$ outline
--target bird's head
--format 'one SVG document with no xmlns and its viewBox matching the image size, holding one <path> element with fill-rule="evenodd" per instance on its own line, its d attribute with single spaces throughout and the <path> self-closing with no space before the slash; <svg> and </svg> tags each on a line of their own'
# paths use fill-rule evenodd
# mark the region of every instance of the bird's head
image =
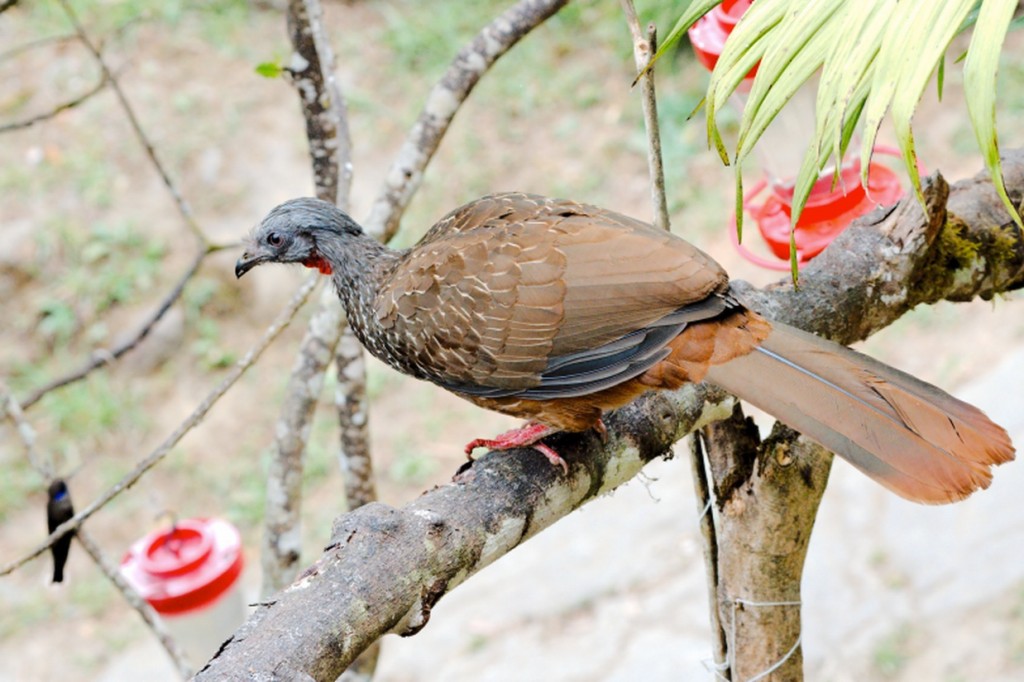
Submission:
<svg viewBox="0 0 1024 682">
<path fill-rule="evenodd" d="M 276 207 L 258 224 L 249 237 L 242 255 L 236 263 L 235 274 L 239 278 L 252 268 L 265 262 L 288 263 L 299 263 L 329 275 L 334 271 L 323 247 L 326 242 L 346 235 L 357 236 L 364 234 L 362 229 L 346 214 L 330 203 L 315 198 L 300 198 L 288 201 Z"/>
<path fill-rule="evenodd" d="M 64 480 L 58 478 L 53 480 L 48 487 L 48 496 L 50 500 L 59 501 L 66 497 L 68 493 L 68 489 Z"/>
</svg>

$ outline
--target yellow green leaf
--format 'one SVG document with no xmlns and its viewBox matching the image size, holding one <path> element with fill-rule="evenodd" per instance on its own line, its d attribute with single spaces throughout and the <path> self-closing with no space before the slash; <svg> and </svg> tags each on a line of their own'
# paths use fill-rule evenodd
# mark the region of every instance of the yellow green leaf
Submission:
<svg viewBox="0 0 1024 682">
<path fill-rule="evenodd" d="M 1020 214 L 1007 195 L 1001 171 L 995 123 L 996 119 L 995 107 L 996 81 L 1000 50 L 1017 5 L 1016 0 L 987 0 L 980 8 L 964 67 L 964 89 L 969 113 L 978 143 L 998 194 L 1017 225 L 1023 227 Z"/>
</svg>

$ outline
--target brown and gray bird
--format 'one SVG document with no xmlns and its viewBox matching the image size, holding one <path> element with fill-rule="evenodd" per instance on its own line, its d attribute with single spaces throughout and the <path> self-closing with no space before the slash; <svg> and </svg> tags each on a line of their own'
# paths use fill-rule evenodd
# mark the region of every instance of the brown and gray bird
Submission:
<svg viewBox="0 0 1024 682">
<path fill-rule="evenodd" d="M 301 263 L 331 276 L 355 334 L 372 354 L 399 371 L 434 383 L 481 406 L 530 420 L 523 428 L 469 444 L 502 449 L 531 445 L 562 466 L 559 455 L 539 440 L 557 430 L 603 429 L 601 415 L 651 390 L 677 388 L 687 382 L 712 381 L 825 445 L 886 487 L 911 500 L 934 503 L 956 501 L 991 482 L 990 466 L 1011 460 L 1015 452 L 1006 433 L 979 410 L 930 385 L 840 345 L 766 319 L 740 305 L 731 294 L 727 274 L 712 258 L 682 239 L 629 217 L 588 205 L 518 193 L 486 196 L 446 214 L 411 250 L 391 250 L 371 238 L 349 216 L 328 203 L 303 197 L 274 208 L 255 229 L 234 271 L 238 277 L 264 262 Z"/>
<path fill-rule="evenodd" d="M 74 511 L 69 492 L 64 480 L 58 478 L 51 482 L 48 489 L 47 516 L 47 525 L 49 534 L 74 516 Z M 69 532 L 53 543 L 51 550 L 53 561 L 53 583 L 59 583 L 63 582 L 64 567 L 67 560 L 74 532 Z"/>
</svg>

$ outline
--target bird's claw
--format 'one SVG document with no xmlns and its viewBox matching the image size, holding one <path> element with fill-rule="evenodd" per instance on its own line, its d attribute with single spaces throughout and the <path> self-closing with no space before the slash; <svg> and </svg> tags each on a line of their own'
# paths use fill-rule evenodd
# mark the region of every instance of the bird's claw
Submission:
<svg viewBox="0 0 1024 682">
<path fill-rule="evenodd" d="M 503 433 L 492 439 L 477 438 L 466 445 L 465 452 L 470 458 L 474 448 L 485 447 L 495 450 L 501 451 L 524 447 L 528 447 L 536 450 L 543 454 L 552 464 L 560 467 L 564 473 L 568 474 L 568 466 L 564 459 L 551 447 L 537 441 L 557 431 L 556 429 L 537 423 L 528 423 L 523 426 Z"/>
</svg>

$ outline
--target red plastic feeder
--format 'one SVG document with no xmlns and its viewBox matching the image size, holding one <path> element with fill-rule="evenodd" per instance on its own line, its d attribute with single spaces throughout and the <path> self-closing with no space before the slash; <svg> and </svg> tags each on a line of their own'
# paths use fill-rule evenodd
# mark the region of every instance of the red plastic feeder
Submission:
<svg viewBox="0 0 1024 682">
<path fill-rule="evenodd" d="M 875 163 L 870 164 L 866 189 L 860 182 L 860 161 L 853 161 L 842 166 L 838 183 L 833 191 L 833 173 L 823 173 L 812 189 L 799 220 L 793 229 L 798 265 L 802 265 L 822 251 L 853 220 L 880 205 L 893 203 L 904 193 L 897 175 L 885 166 Z M 741 254 L 754 263 L 770 269 L 787 270 L 789 266 L 790 237 L 793 191 L 793 183 L 761 180 L 744 197 L 744 210 L 754 220 L 770 251 L 778 260 L 761 257 L 739 244 L 734 215 L 731 222 L 730 237 Z M 726 41 L 740 19 L 752 4 L 753 0 L 725 0 L 695 23 L 688 33 L 698 60 L 710 71 L 714 68 L 723 50 Z M 875 153 L 897 155 L 893 149 L 877 147 Z M 747 83 L 757 72 L 757 65 L 746 76 Z M 767 188 L 767 197 L 759 199 Z"/>
<path fill-rule="evenodd" d="M 243 565 L 240 535 L 233 525 L 219 519 L 191 519 L 181 521 L 168 530 L 157 530 L 134 543 L 122 560 L 121 571 L 134 588 L 160 614 L 181 614 L 209 606 L 230 589 L 240 575 Z"/>
<path fill-rule="evenodd" d="M 879 206 L 895 203 L 903 194 L 903 189 L 897 174 L 886 166 L 872 162 L 869 167 L 867 188 L 861 185 L 860 176 L 861 166 L 859 160 L 845 165 L 840 172 L 840 179 L 833 191 L 833 175 L 827 172 L 815 183 L 794 230 L 798 266 L 802 266 L 819 253 L 854 220 Z M 774 270 L 789 270 L 790 237 L 793 183 L 771 184 L 762 179 L 744 197 L 744 210 L 756 223 L 759 231 L 776 260 L 761 257 L 739 244 L 734 215 L 729 236 L 742 256 L 758 265 Z M 888 149 L 878 148 L 875 153 L 892 153 Z M 758 201 L 767 188 L 768 192 L 764 200 Z"/>
<path fill-rule="evenodd" d="M 724 0 L 721 4 L 712 9 L 689 28 L 688 34 L 698 60 L 709 70 L 713 70 L 722 52 L 726 40 L 740 18 L 749 8 L 753 0 Z M 750 79 L 756 74 L 757 65 L 748 74 L 746 78 Z"/>
<path fill-rule="evenodd" d="M 170 528 L 157 530 L 136 541 L 122 559 L 120 570 L 127 581 L 160 615 L 168 629 L 184 650 L 191 663 L 198 665 L 208 660 L 244 620 L 246 609 L 238 580 L 244 567 L 240 534 L 233 525 L 222 519 L 188 519 L 180 521 Z"/>
</svg>

